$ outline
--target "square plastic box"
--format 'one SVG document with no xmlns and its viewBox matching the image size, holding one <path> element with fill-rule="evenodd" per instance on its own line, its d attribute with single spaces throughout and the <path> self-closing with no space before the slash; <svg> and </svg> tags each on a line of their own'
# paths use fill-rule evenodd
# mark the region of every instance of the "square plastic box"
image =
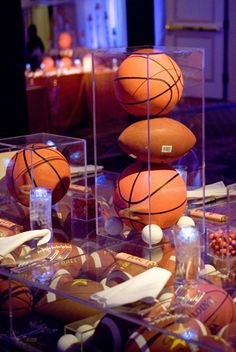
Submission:
<svg viewBox="0 0 236 352">
<path fill-rule="evenodd" d="M 19 226 L 21 232 L 37 228 L 52 227 L 54 240 L 61 241 L 69 241 L 73 236 L 77 237 L 77 232 L 71 233 L 77 228 L 72 225 L 72 221 L 82 221 L 87 220 L 87 215 L 89 211 L 86 207 L 89 205 L 85 201 L 83 212 L 78 211 L 75 199 L 86 199 L 88 193 L 87 182 L 87 159 L 86 142 L 84 139 L 68 137 L 44 133 L 39 133 L 0 140 L 0 214 L 2 229 L 6 228 L 5 232 L 15 224 L 19 233 Z M 50 197 L 40 198 L 38 193 L 49 189 Z M 32 194 L 34 190 L 35 195 L 33 200 Z"/>
</svg>

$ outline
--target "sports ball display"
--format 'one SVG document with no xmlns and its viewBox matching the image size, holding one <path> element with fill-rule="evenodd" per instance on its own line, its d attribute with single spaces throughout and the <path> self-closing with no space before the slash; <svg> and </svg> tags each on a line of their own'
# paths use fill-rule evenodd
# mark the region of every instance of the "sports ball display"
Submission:
<svg viewBox="0 0 236 352">
<path fill-rule="evenodd" d="M 113 200 L 115 211 L 126 225 L 138 231 L 142 230 L 144 226 L 149 224 L 149 211 L 150 213 L 150 222 L 159 226 L 163 229 L 169 228 L 176 223 L 183 214 L 186 204 L 186 187 L 184 181 L 175 169 L 168 165 L 164 164 L 152 164 L 150 167 L 150 193 L 149 190 L 149 173 L 147 164 L 139 162 L 135 162 L 124 169 L 118 178 L 113 196 Z"/>
<path fill-rule="evenodd" d="M 150 152 L 150 159 L 151 163 L 167 163 L 175 161 L 187 153 L 196 143 L 196 137 L 188 127 L 176 120 L 166 117 L 161 117 L 152 119 L 148 121 L 147 119 L 136 122 L 125 128 L 118 138 L 119 144 L 122 150 L 131 156 L 141 161 L 148 162 L 148 149 Z"/>
<path fill-rule="evenodd" d="M 181 70 L 177 63 L 168 55 L 154 50 L 155 49 L 149 49 L 139 50 L 128 56 L 123 61 L 120 65 L 117 71 L 114 83 L 115 87 L 115 94 L 118 101 L 127 112 L 138 117 L 148 115 L 148 104 L 150 104 L 150 115 L 164 115 L 171 111 L 179 101 L 182 95 L 183 87 L 183 78 Z"/>
<path fill-rule="evenodd" d="M 34 308 L 36 312 L 43 315 L 59 321 L 64 323 L 68 323 L 76 321 L 99 313 L 100 311 L 85 303 L 90 299 L 91 295 L 99 291 L 103 291 L 103 286 L 98 282 L 92 280 L 82 279 L 74 279 L 73 281 L 69 281 L 60 286 L 60 291 L 68 295 L 75 297 L 77 300 L 76 302 L 60 295 L 57 295 L 51 292 L 46 292 L 40 300 L 36 303 Z M 82 300 L 80 304 L 79 302 L 80 298 Z"/>
<path fill-rule="evenodd" d="M 204 336 L 209 334 L 209 330 L 207 328 L 203 323 L 196 319 L 192 318 L 187 318 L 189 319 L 168 315 L 155 322 L 155 326 L 158 327 L 163 328 L 170 332 L 170 334 L 168 335 L 161 332 L 154 331 L 145 327 L 141 327 L 131 334 L 127 343 L 124 350 L 126 352 L 167 352 L 171 351 L 178 352 L 189 352 L 193 351 L 192 347 L 187 340 L 189 339 L 198 341 L 199 337 Z M 176 333 L 179 337 L 171 336 L 171 333 Z"/>
<path fill-rule="evenodd" d="M 235 321 L 236 321 L 236 309 L 233 300 L 229 294 L 224 289 L 211 284 L 200 283 L 196 288 L 189 291 L 189 296 L 196 296 L 196 291 L 204 293 L 198 300 L 194 306 L 186 308 L 186 313 L 195 318 L 203 322 L 207 326 L 208 326 L 213 334 L 217 333 L 222 327 Z"/>
<path fill-rule="evenodd" d="M 32 311 L 33 303 L 33 298 L 30 289 L 22 283 L 11 279 L 11 300 L 13 315 L 14 318 L 21 318 L 26 316 Z M 9 307 L 10 303 L 9 296 L 9 282 L 6 278 L 5 280 L 1 280 L 0 289 L 0 316 L 9 317 Z"/>
<path fill-rule="evenodd" d="M 22 204 L 29 207 L 29 196 L 30 188 L 35 187 L 44 187 L 52 190 L 52 203 L 54 204 L 60 201 L 64 196 L 66 194 L 70 184 L 71 177 L 69 164 L 63 155 L 56 149 L 47 147 L 46 145 L 40 144 L 35 144 L 27 146 L 30 149 L 24 149 L 20 150 L 13 156 L 8 165 L 6 171 L 6 180 L 8 189 L 11 195 L 17 199 Z"/>
</svg>

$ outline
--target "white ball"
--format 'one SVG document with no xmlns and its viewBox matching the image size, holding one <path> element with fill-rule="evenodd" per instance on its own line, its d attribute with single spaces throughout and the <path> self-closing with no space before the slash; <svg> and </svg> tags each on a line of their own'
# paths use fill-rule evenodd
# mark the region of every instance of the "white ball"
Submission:
<svg viewBox="0 0 236 352">
<path fill-rule="evenodd" d="M 195 226 L 195 224 L 194 220 L 190 217 L 186 216 L 181 216 L 183 217 L 180 217 L 177 223 L 178 228 L 179 227 L 188 226 Z"/>
<path fill-rule="evenodd" d="M 106 220 L 104 226 L 106 232 L 111 235 L 114 236 L 122 234 L 123 230 L 123 224 L 119 217 L 113 216 L 112 216 Z"/>
<path fill-rule="evenodd" d="M 153 224 L 149 225 L 146 225 L 142 230 L 141 236 L 143 241 L 148 244 L 155 244 L 159 243 L 162 239 L 163 237 L 163 232 L 161 228 L 157 225 Z"/>
<path fill-rule="evenodd" d="M 166 309 L 168 309 L 170 306 L 173 299 L 174 295 L 173 293 L 169 291 L 170 292 L 165 292 L 158 297 L 159 300 Z"/>
<path fill-rule="evenodd" d="M 77 338 L 79 342 L 79 343 L 83 343 L 89 339 L 87 338 L 89 338 L 93 335 L 94 331 L 94 326 L 93 326 L 89 324 L 86 324 L 79 326 L 76 331 L 75 335 Z"/>
<path fill-rule="evenodd" d="M 209 264 L 205 264 L 204 268 L 200 271 L 200 275 L 210 275 L 214 274 L 212 275 L 219 273 L 219 272 L 215 270 L 217 269 L 213 266 Z"/>
<path fill-rule="evenodd" d="M 60 352 L 72 351 L 73 345 L 77 345 L 78 348 L 78 339 L 75 335 L 71 334 L 65 334 L 60 337 L 57 343 L 57 351 Z"/>
</svg>

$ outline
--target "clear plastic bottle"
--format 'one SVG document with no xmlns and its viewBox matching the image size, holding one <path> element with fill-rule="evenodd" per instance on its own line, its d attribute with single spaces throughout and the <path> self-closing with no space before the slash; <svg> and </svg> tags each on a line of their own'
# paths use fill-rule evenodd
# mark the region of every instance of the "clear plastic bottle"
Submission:
<svg viewBox="0 0 236 352">
<path fill-rule="evenodd" d="M 201 260 L 201 243 L 200 234 L 197 228 L 192 226 L 183 226 L 183 227 L 176 229 L 174 237 L 175 246 L 176 250 L 176 264 L 174 281 L 175 289 L 176 289 L 180 286 L 192 286 L 197 284 L 199 279 L 199 275 Z"/>
</svg>

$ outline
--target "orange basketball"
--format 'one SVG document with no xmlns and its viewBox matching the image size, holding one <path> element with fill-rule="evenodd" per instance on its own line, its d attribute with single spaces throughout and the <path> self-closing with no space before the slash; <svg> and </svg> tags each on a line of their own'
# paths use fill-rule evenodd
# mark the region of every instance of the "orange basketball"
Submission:
<svg viewBox="0 0 236 352">
<path fill-rule="evenodd" d="M 63 69 L 64 68 L 70 69 L 72 66 L 72 60 L 68 57 L 64 56 L 66 57 L 62 57 L 60 61 L 62 65 Z"/>
<path fill-rule="evenodd" d="M 148 102 L 150 105 L 150 116 L 163 115 L 171 111 L 179 101 L 182 95 L 183 87 L 183 78 L 180 67 L 177 64 L 169 55 L 163 53 L 159 53 L 153 49 L 143 49 L 135 52 L 127 57 L 120 65 L 117 71 L 114 83 L 115 85 L 115 93 L 116 97 L 119 102 L 127 112 L 135 116 L 147 116 L 148 112 Z"/>
<path fill-rule="evenodd" d="M 45 57 L 42 61 L 41 66 L 42 70 L 46 71 L 44 72 L 49 72 L 55 70 L 55 64 L 53 58 L 48 56 L 49 57 Z"/>
<path fill-rule="evenodd" d="M 72 37 L 69 33 L 65 32 L 61 32 L 63 33 L 60 33 L 58 40 L 58 44 L 61 49 L 67 49 L 71 47 L 72 41 Z"/>
<path fill-rule="evenodd" d="M 6 279 L 7 280 L 1 280 L 0 291 L 0 313 L 1 319 L 3 316 L 8 317 L 9 315 L 9 310 L 10 304 L 12 304 L 13 318 L 21 318 L 26 316 L 32 311 L 33 305 L 33 299 L 32 294 L 29 287 L 25 286 L 23 283 L 13 280 L 11 282 L 11 303 L 9 297 L 9 286 L 10 282 Z"/>
<path fill-rule="evenodd" d="M 9 163 L 6 170 L 6 180 L 8 189 L 11 195 L 15 197 L 20 203 L 26 206 L 29 206 L 29 195 L 31 187 L 45 187 L 52 190 L 52 204 L 57 203 L 66 193 L 69 187 L 70 181 L 70 168 L 68 163 L 64 156 L 56 149 L 47 147 L 42 144 L 36 144 L 28 146 L 28 149 L 19 150 L 12 158 Z"/>
<path fill-rule="evenodd" d="M 145 225 L 149 224 L 149 211 L 151 216 L 150 220 L 151 224 L 155 224 L 159 226 L 163 229 L 168 228 L 175 224 L 184 212 L 186 201 L 186 187 L 184 181 L 175 169 L 166 164 L 152 164 L 150 167 L 150 193 L 149 190 L 149 174 L 147 164 L 140 162 L 135 162 L 122 171 L 118 179 L 113 197 L 113 201 L 115 210 L 125 224 L 134 229 L 140 231 Z"/>
</svg>

